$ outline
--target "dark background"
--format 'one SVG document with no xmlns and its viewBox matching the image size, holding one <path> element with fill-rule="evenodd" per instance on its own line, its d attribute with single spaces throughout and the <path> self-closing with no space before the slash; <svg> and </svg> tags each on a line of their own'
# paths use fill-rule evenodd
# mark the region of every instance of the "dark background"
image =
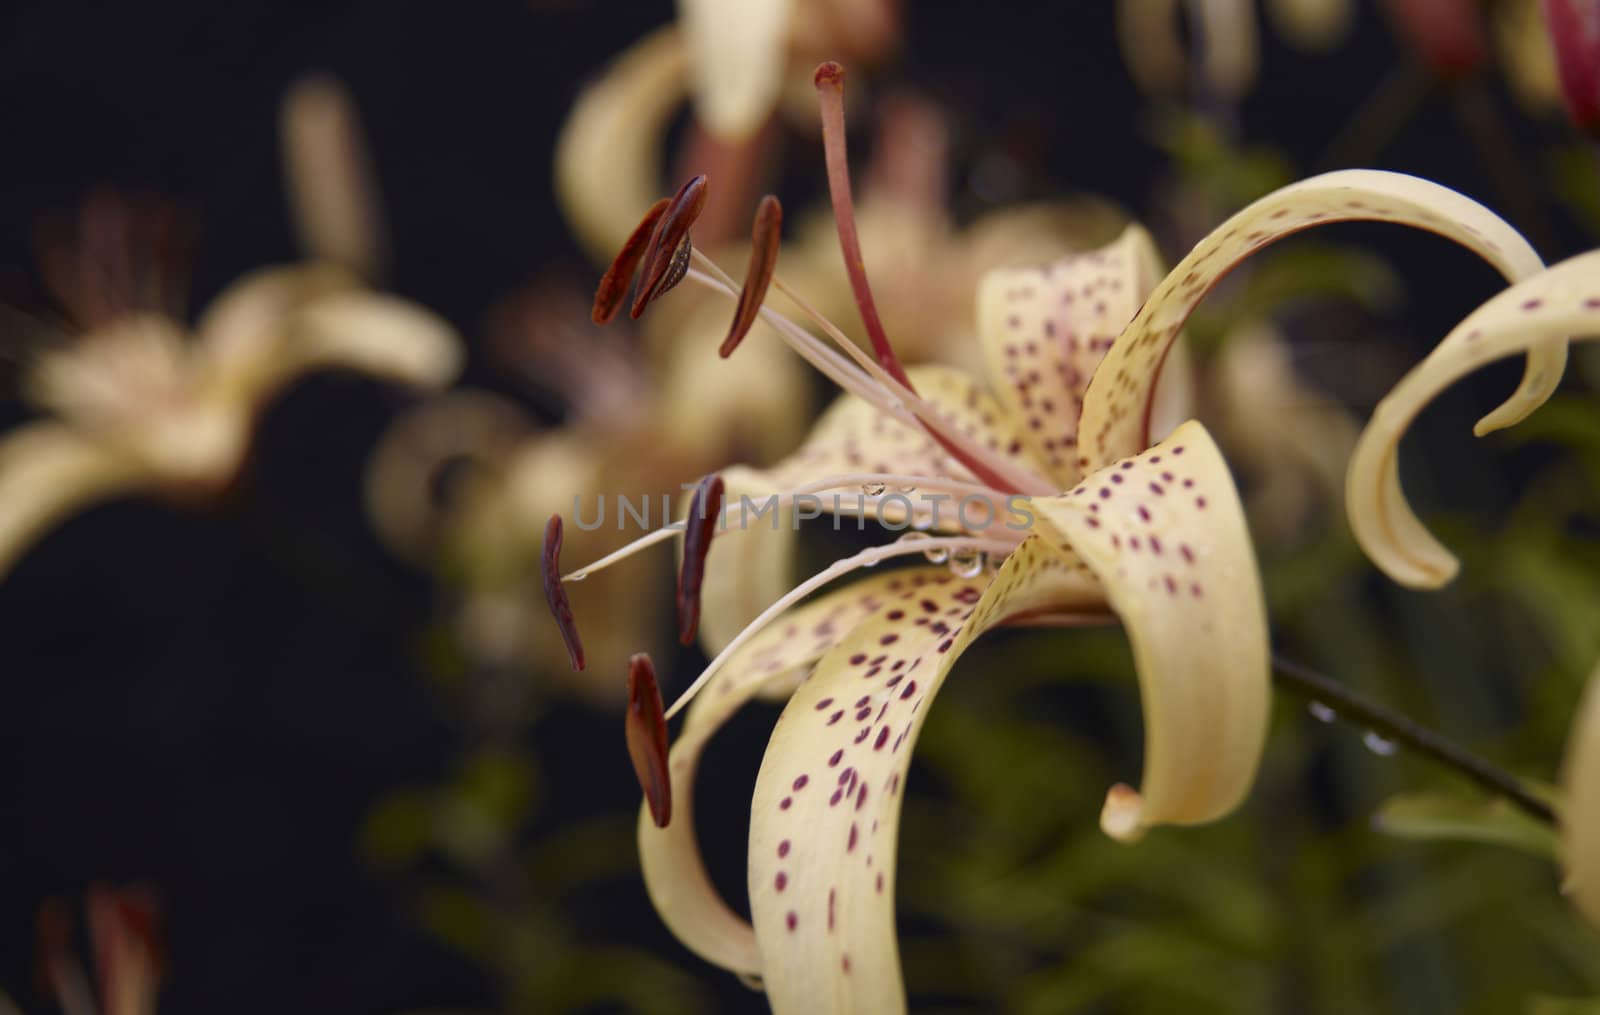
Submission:
<svg viewBox="0 0 1600 1015">
<path fill-rule="evenodd" d="M 388 789 L 437 777 L 453 751 L 415 650 L 434 595 L 424 577 L 387 558 L 370 534 L 359 502 L 363 457 L 407 396 L 362 379 L 329 375 L 298 386 L 267 413 L 253 464 L 231 500 L 205 513 L 135 499 L 96 508 L 69 521 L 35 547 L 0 588 L 0 986 L 30 1011 L 50 1010 L 32 986 L 32 919 L 45 897 L 77 900 L 91 881 L 149 880 L 165 898 L 170 966 L 164 1012 L 377 1011 L 483 1003 L 491 989 L 477 970 L 417 929 L 387 880 L 369 869 L 355 847 L 361 819 Z M 30 233 L 39 213 L 68 211 L 92 184 L 167 194 L 192 212 L 201 230 L 192 304 L 197 308 L 245 269 L 294 259 L 275 150 L 277 100 L 297 72 L 330 69 L 354 90 L 375 155 L 393 240 L 392 289 L 442 312 L 475 342 L 488 306 L 553 260 L 581 263 L 550 196 L 552 140 L 578 88 L 611 54 L 672 15 L 670 3 L 242 3 L 24 3 L 0 12 L 0 276 L 9 294 L 32 289 Z M 1028 166 L 1022 198 L 1083 189 L 1143 209 L 1167 166 L 1147 135 L 1140 99 L 1119 63 L 1106 3 L 909 4 L 907 45 L 890 78 L 927 88 L 957 115 L 956 182 L 982 152 L 1005 146 Z M 1364 8 L 1357 36 L 1335 56 L 1309 57 L 1280 48 L 1264 30 L 1263 86 L 1241 107 L 1241 136 L 1275 141 L 1309 167 L 1384 74 L 1405 58 L 1374 11 Z M 551 781 L 542 820 L 634 805 L 615 716 L 563 705 L 530 732 L 547 763 L 583 774 Z M 1393 334 L 1421 349 L 1493 288 L 1489 271 L 1436 239 L 1382 232 L 1421 312 L 1393 323 Z M 1441 95 L 1373 162 L 1435 178 L 1492 202 L 1493 190 Z M 756 998 L 670 942 L 637 884 L 620 885 L 584 905 L 582 924 L 598 936 L 643 943 L 721 988 L 726 1005 L 759 1005 Z M 816 153 L 803 151 L 788 175 L 816 187 Z M 726 756 L 760 751 L 759 731 L 732 734 Z M 465 382 L 500 384 L 477 349 Z M 737 865 L 738 814 L 728 815 L 731 845 L 711 857 Z M 27 415 L 7 389 L 0 422 Z"/>
</svg>

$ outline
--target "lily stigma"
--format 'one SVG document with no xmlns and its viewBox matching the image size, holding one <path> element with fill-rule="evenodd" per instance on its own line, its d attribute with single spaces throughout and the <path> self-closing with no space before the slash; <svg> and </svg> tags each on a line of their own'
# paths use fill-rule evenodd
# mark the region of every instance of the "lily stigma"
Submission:
<svg viewBox="0 0 1600 1015">
<path fill-rule="evenodd" d="M 1235 265 L 1274 241 L 1314 226 L 1350 220 L 1391 221 L 1434 232 L 1473 250 L 1513 282 L 1540 272 L 1541 260 L 1520 234 L 1484 207 L 1449 189 L 1406 175 L 1357 169 L 1318 176 L 1275 191 L 1225 221 L 1163 276 L 1152 238 L 1135 225 L 1106 247 L 1034 268 L 993 270 L 979 283 L 977 327 L 988 383 L 944 367 L 903 368 L 878 319 L 857 241 L 845 147 L 842 68 L 826 62 L 815 73 L 839 243 L 872 348 L 861 350 L 774 275 L 778 202 L 763 198 L 743 287 L 691 245 L 688 234 L 707 184 L 700 176 L 650 210 L 598 287 L 595 320 L 617 314 L 637 271 L 633 315 L 685 278 L 738 301 L 725 357 L 759 319 L 845 392 L 794 455 L 770 469 L 730 468 L 700 484 L 686 518 L 565 576 L 559 571 L 559 519 L 553 519 L 545 555 L 547 595 L 580 664 L 582 645 L 562 587 L 648 546 L 685 534 L 678 598 L 686 643 L 697 635 L 713 659 L 666 710 L 648 660 L 637 656 L 629 674 L 628 743 L 647 796 L 639 826 L 642 868 L 653 904 L 682 943 L 709 961 L 760 983 L 776 1012 L 904 1011 L 893 903 L 899 809 L 909 758 L 932 698 L 967 645 L 999 625 L 1078 625 L 1120 619 L 1131 641 L 1145 715 L 1145 759 L 1140 787 L 1112 786 L 1100 817 L 1106 834 L 1131 843 L 1155 825 L 1208 823 L 1233 811 L 1251 788 L 1266 734 L 1271 668 L 1266 614 L 1252 544 L 1230 470 L 1203 424 L 1186 418 L 1176 341 L 1190 312 Z M 757 695 L 787 701 L 764 755 L 752 802 L 748 863 L 750 922 L 729 909 L 708 880 L 693 832 L 693 779 L 703 745 L 746 702 Z M 746 499 L 772 497 L 786 510 L 833 510 L 909 529 L 794 584 L 787 580 L 793 526 L 738 525 Z M 1548 398 L 1564 366 L 1564 340 L 1533 343 L 1521 386 L 1484 424 L 1509 426 Z M 1351 481 L 1350 502 L 1366 530 L 1409 539 L 1403 496 Z M 1383 413 L 1366 436 L 1381 478 L 1391 468 L 1403 421 Z M 803 310 L 816 332 L 765 304 L 769 286 Z M 1361 538 L 1385 568 L 1402 567 L 1407 550 Z M 926 558 L 916 566 L 871 572 L 838 590 L 835 581 L 899 558 Z M 938 497 L 990 506 L 986 512 L 937 511 Z M 684 725 L 666 757 L 665 720 L 686 709 Z M 834 501 L 816 495 L 834 490 L 862 494 Z"/>
</svg>

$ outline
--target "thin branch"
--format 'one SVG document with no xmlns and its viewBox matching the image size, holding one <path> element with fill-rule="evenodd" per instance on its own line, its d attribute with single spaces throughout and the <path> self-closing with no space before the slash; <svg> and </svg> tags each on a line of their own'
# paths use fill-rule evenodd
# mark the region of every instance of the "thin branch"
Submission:
<svg viewBox="0 0 1600 1015">
<path fill-rule="evenodd" d="M 1403 744 L 1415 752 L 1451 768 L 1486 791 L 1504 798 L 1531 816 L 1553 825 L 1557 819 L 1550 805 L 1530 791 L 1522 781 L 1495 765 L 1403 715 L 1358 694 L 1340 682 L 1275 654 L 1272 665 L 1278 683 L 1323 705 L 1344 720 L 1371 730 L 1384 738 Z"/>
</svg>

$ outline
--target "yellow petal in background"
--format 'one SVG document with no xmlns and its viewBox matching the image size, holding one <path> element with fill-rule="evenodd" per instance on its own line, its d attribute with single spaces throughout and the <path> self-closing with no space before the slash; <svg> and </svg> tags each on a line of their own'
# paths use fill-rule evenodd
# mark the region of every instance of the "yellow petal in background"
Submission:
<svg viewBox="0 0 1600 1015">
<path fill-rule="evenodd" d="M 1266 7 L 1277 33 L 1292 45 L 1305 50 L 1328 50 L 1344 40 L 1349 34 L 1356 10 L 1354 0 L 1268 0 Z"/>
<path fill-rule="evenodd" d="M 1145 763 L 1140 792 L 1119 786 L 1110 794 L 1102 828 L 1116 839 L 1133 840 L 1154 824 L 1196 824 L 1222 817 L 1238 805 L 1251 787 L 1264 742 L 1270 697 L 1269 648 L 1265 608 L 1249 532 L 1227 465 L 1204 427 L 1191 421 L 1145 453 L 1105 466 L 1064 497 L 1031 501 L 1041 536 L 1066 543 L 1104 583 L 1109 600 L 1129 632 L 1139 676 L 1146 724 Z"/>
<path fill-rule="evenodd" d="M 1588 688 L 1571 731 L 1562 777 L 1565 797 L 1561 812 L 1562 849 L 1565 858 L 1566 878 L 1563 888 L 1592 923 L 1600 928 L 1600 668 L 1590 678 Z"/>
<path fill-rule="evenodd" d="M 102 442 L 90 440 L 66 426 L 50 423 L 23 425 L 0 436 L 0 576 L 4 575 L 32 544 L 58 522 L 95 501 L 124 492 L 151 478 L 138 459 Z"/>
<path fill-rule="evenodd" d="M 1373 562 L 1399 583 L 1430 589 L 1450 581 L 1459 566 L 1453 555 L 1426 530 L 1409 505 L 1399 482 L 1398 444 L 1406 429 L 1422 408 L 1454 381 L 1488 363 L 1526 351 L 1531 359 L 1538 350 L 1559 347 L 1564 352 L 1566 339 L 1600 339 L 1600 250 L 1566 260 L 1500 293 L 1464 320 L 1381 401 L 1358 442 L 1350 462 L 1346 485 L 1347 513 L 1356 538 Z M 1548 381 L 1551 387 L 1560 379 L 1560 364 Z"/>
<path fill-rule="evenodd" d="M 462 352 L 458 335 L 443 318 L 415 304 L 397 298 L 372 293 L 353 292 L 324 297 L 305 307 L 293 322 L 291 339 L 281 358 L 271 365 L 272 381 L 279 381 L 304 371 L 333 368 L 351 369 L 396 382 L 426 388 L 444 387 L 454 378 L 461 366 Z"/>
<path fill-rule="evenodd" d="M 686 55 L 680 35 L 675 28 L 665 28 L 645 37 L 609 64 L 601 78 L 580 94 L 559 135 L 555 155 L 555 185 L 561 207 L 578 240 L 598 263 L 607 264 L 660 193 L 663 139 L 670 119 L 685 97 Z"/>
<path fill-rule="evenodd" d="M 211 375 L 219 386 L 244 390 L 281 354 L 288 320 L 310 302 L 332 294 L 355 291 L 361 287 L 360 279 L 347 269 L 327 263 L 271 267 L 249 272 L 231 284 L 208 305 L 195 327 L 197 342 L 194 351 L 202 372 Z"/>
<path fill-rule="evenodd" d="M 290 209 L 301 247 L 309 257 L 345 266 L 367 280 L 378 278 L 383 268 L 385 238 L 377 186 L 354 103 L 347 89 L 336 79 L 326 75 L 309 75 L 296 81 L 285 96 L 280 116 L 281 144 Z"/>
<path fill-rule="evenodd" d="M 696 115 L 702 125 L 727 141 L 747 137 L 763 124 L 778 101 L 787 65 L 785 53 L 790 14 L 790 0 L 678 0 L 679 15 L 690 57 L 689 69 Z"/>
<path fill-rule="evenodd" d="M 1393 222 L 1437 233 L 1479 254 L 1512 282 L 1528 276 L 1543 267 L 1538 255 L 1517 231 L 1487 209 L 1459 193 L 1415 177 L 1381 171 L 1347 170 L 1325 174 L 1279 189 L 1243 209 L 1201 240 L 1162 282 L 1118 338 L 1088 387 L 1079 434 L 1080 460 L 1086 469 L 1093 469 L 1147 446 L 1147 408 L 1159 366 L 1195 306 L 1228 271 L 1263 247 L 1306 228 L 1340 221 L 1367 220 Z M 1565 364 L 1565 342 L 1557 341 L 1532 347 L 1521 385 L 1503 405 L 1480 421 L 1480 427 L 1500 427 L 1516 422 L 1550 396 Z"/>
</svg>

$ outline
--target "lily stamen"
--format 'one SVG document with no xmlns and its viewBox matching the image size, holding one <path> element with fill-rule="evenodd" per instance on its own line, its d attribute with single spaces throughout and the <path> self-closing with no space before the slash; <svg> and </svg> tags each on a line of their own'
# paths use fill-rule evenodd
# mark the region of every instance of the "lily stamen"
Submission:
<svg viewBox="0 0 1600 1015">
<path fill-rule="evenodd" d="M 703 174 L 692 178 L 683 185 L 659 217 L 646 250 L 630 315 L 634 319 L 638 319 L 648 304 L 672 289 L 684 278 L 693 249 L 689 231 L 705 206 L 707 193 L 707 180 Z"/>
<path fill-rule="evenodd" d="M 665 828 L 670 822 L 672 807 L 671 782 L 668 767 L 668 741 L 661 696 L 653 662 L 647 653 L 631 656 L 628 677 L 628 704 L 625 714 L 625 739 L 630 757 L 653 820 L 657 828 Z"/>
<path fill-rule="evenodd" d="M 877 310 L 866 275 L 855 217 L 847 157 L 843 90 L 844 68 L 836 62 L 828 61 L 818 66 L 814 74 L 814 83 L 818 93 L 830 197 L 844 262 L 854 296 L 870 341 L 881 365 L 905 388 L 914 389 L 890 344 Z"/>
<path fill-rule="evenodd" d="M 710 549 L 712 538 L 723 517 L 724 483 L 720 476 L 713 475 L 703 480 L 693 495 L 686 521 L 684 550 L 677 590 L 680 643 L 686 646 L 693 645 L 698 631 L 701 603 L 700 594 L 704 576 L 706 559 Z"/>
<path fill-rule="evenodd" d="M 781 235 L 782 209 L 777 198 L 770 194 L 763 197 L 758 206 L 752 229 L 752 245 L 750 258 L 734 319 L 727 337 L 719 348 L 719 356 L 726 358 L 732 354 L 753 325 L 775 272 Z"/>
<path fill-rule="evenodd" d="M 572 610 L 560 576 L 559 559 L 563 535 L 563 523 L 560 514 L 551 515 L 547 524 L 541 556 L 544 590 L 548 606 L 559 627 L 574 670 L 583 671 L 585 664 L 584 653 Z"/>
<path fill-rule="evenodd" d="M 940 412 L 910 388 L 901 384 L 807 301 L 774 274 L 770 284 L 802 309 L 860 368 L 855 371 L 835 352 L 796 322 L 769 306 L 761 306 L 758 312 L 795 351 L 845 391 L 867 401 L 902 424 L 926 433 L 986 485 L 1004 492 L 1036 494 L 1053 490 L 1051 484 L 1020 464 L 992 455 L 954 428 Z M 740 290 L 732 278 L 703 252 L 695 250 L 693 257 L 715 277 L 690 270 L 689 278 L 736 299 Z"/>
</svg>

